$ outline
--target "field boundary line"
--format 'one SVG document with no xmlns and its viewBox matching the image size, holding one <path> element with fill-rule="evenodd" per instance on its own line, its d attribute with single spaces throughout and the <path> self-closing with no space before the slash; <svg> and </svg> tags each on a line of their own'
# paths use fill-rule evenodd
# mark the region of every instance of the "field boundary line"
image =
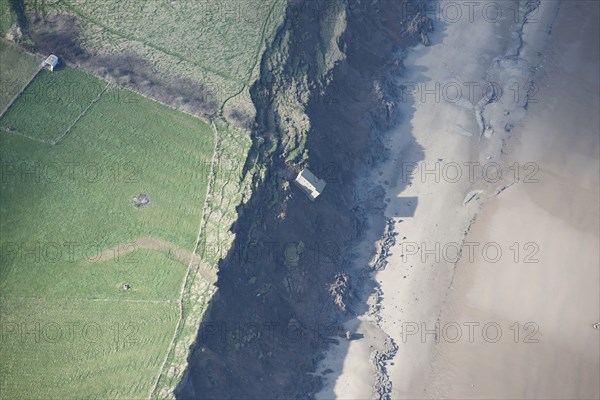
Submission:
<svg viewBox="0 0 600 400">
<path fill-rule="evenodd" d="M 45 144 L 50 145 L 54 144 L 50 141 L 44 140 L 39 138 L 28 135 L 15 130 L 16 131 L 6 131 L 6 133 L 11 134 L 29 139 L 30 140 L 36 141 Z"/>
<path fill-rule="evenodd" d="M 118 90 L 127 91 L 133 94 L 138 95 L 143 98 L 157 104 L 171 109 L 197 119 L 203 123 L 208 125 L 212 120 L 209 118 L 181 109 L 176 106 L 170 104 L 164 103 L 148 95 L 133 88 L 129 87 L 119 86 L 115 84 L 115 88 Z M 79 68 L 83 71 L 98 78 L 108 82 L 105 78 L 97 75 L 82 68 Z"/>
<path fill-rule="evenodd" d="M 148 398 L 151 399 L 155 393 L 166 365 L 173 350 L 174 350 L 183 317 L 183 302 L 185 291 L 189 278 L 191 270 L 195 263 L 197 257 L 196 252 L 198 248 L 205 223 L 205 213 L 207 208 L 209 196 L 211 195 L 213 183 L 213 176 L 215 176 L 216 161 L 218 152 L 219 138 L 218 131 L 214 123 L 211 120 L 211 125 L 214 131 L 215 138 L 211 166 L 207 190 L 202 209 L 201 218 L 194 248 L 192 252 L 189 265 L 181 287 L 178 305 L 179 307 L 179 316 L 172 339 L 170 343 L 154 384 L 151 389 Z"/>
<path fill-rule="evenodd" d="M 172 303 L 176 301 L 173 299 L 158 299 L 154 300 L 150 299 L 129 299 L 107 298 L 89 298 L 67 297 L 56 298 L 48 297 L 19 296 L 18 296 L 0 296 L 0 299 L 11 300 L 11 299 L 24 300 L 49 301 L 79 301 L 86 302 L 84 301 L 103 302 L 122 302 L 145 303 Z"/>
<path fill-rule="evenodd" d="M 18 98 L 23 92 L 31 83 L 43 68 L 42 63 L 38 68 L 31 77 L 22 87 L 13 97 L 11 100 L 4 108 L 0 113 L 0 118 L 6 113 Z"/>
<path fill-rule="evenodd" d="M 56 145 L 60 144 L 70 131 L 73 127 L 87 112 L 100 98 L 107 90 L 111 85 L 108 81 L 106 85 L 100 92 L 95 99 L 93 99 L 90 103 L 76 118 L 71 124 L 59 137 L 52 140 L 51 143 L 52 145 Z"/>
</svg>

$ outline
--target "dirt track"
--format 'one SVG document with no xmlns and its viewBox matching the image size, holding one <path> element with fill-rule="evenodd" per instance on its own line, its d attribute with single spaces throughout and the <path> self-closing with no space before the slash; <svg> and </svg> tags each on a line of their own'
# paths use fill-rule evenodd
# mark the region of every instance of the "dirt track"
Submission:
<svg viewBox="0 0 600 400">
<path fill-rule="evenodd" d="M 124 255 L 142 249 L 147 249 L 156 250 L 169 255 L 176 261 L 187 267 L 194 261 L 191 257 L 198 257 L 189 251 L 182 249 L 170 242 L 158 238 L 150 237 L 142 237 L 133 241 L 121 243 L 113 247 L 103 250 L 97 258 L 94 258 L 93 262 L 99 262 L 112 259 L 115 254 Z M 200 263 L 195 263 L 198 267 L 198 271 L 204 279 L 211 283 L 215 283 L 217 279 L 215 271 L 208 270 L 200 267 Z"/>
</svg>

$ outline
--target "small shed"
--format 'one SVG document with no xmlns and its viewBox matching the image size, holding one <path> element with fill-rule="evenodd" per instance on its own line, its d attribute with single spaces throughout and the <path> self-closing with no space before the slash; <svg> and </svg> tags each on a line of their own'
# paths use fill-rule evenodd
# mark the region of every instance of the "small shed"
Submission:
<svg viewBox="0 0 600 400">
<path fill-rule="evenodd" d="M 149 196 L 143 193 L 140 193 L 133 198 L 134 205 L 138 207 L 144 206 L 148 204 L 150 201 Z"/>
<path fill-rule="evenodd" d="M 42 66 L 45 68 L 49 69 L 50 71 L 54 71 L 54 68 L 58 65 L 59 61 L 58 57 L 56 55 L 52 54 L 48 56 L 46 60 L 44 60 Z"/>
<path fill-rule="evenodd" d="M 311 172 L 305 167 L 298 175 L 295 180 L 296 185 L 305 192 L 305 193 L 313 202 L 322 192 L 326 184 L 324 180 L 318 178 Z"/>
</svg>

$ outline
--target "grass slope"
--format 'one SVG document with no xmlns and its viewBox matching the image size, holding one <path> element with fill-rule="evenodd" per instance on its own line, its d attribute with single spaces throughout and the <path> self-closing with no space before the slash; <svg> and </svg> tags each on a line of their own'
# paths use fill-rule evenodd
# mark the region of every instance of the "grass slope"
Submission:
<svg viewBox="0 0 600 400">
<path fill-rule="evenodd" d="M 258 76 L 259 64 L 263 52 L 275 33 L 277 26 L 282 22 L 286 5 L 286 0 L 270 0 L 266 1 L 250 0 L 237 1 L 223 0 L 184 0 L 173 2 L 154 0 L 126 2 L 115 0 L 88 1 L 84 0 L 66 0 L 54 3 L 42 3 L 28 0 L 29 9 L 36 10 L 40 15 L 56 13 L 76 17 L 84 50 L 112 60 L 106 68 L 119 70 L 119 82 L 126 85 L 133 79 L 123 71 L 147 69 L 147 76 L 143 79 L 145 83 L 133 86 L 154 97 L 152 90 L 144 84 L 159 76 L 165 81 L 192 82 L 201 85 L 206 102 L 217 104 L 217 109 L 209 112 L 214 114 L 227 102 L 226 117 L 233 115 L 233 109 L 251 119 L 255 112 L 248 90 Z M 189 97 L 175 99 L 172 104 L 185 107 Z M 132 67 L 121 55 L 137 60 Z"/>
</svg>

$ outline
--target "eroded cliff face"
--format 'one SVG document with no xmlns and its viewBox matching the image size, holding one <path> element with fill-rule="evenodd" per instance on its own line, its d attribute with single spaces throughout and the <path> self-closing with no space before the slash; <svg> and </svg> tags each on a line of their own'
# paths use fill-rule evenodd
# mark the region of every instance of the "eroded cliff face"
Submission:
<svg viewBox="0 0 600 400">
<path fill-rule="evenodd" d="M 352 292 L 360 284 L 352 260 L 352 248 L 364 227 L 364 210 L 383 201 L 375 194 L 365 200 L 356 195 L 356 179 L 363 169 L 384 156 L 385 150 L 381 136 L 396 120 L 393 85 L 387 83 L 390 74 L 398 73 L 402 66 L 397 52 L 420 41 L 431 25 L 414 7 L 407 8 L 401 0 L 360 2 L 332 1 L 289 2 L 285 22 L 263 58 L 261 77 L 252 90 L 257 113 L 256 128 L 253 134 L 253 148 L 245 169 L 256 172 L 252 198 L 239 209 L 239 219 L 233 228 L 237 234 L 234 246 L 220 264 L 217 295 L 212 300 L 189 360 L 189 368 L 177 391 L 178 398 L 310 398 L 321 388 L 321 378 L 315 369 L 323 352 L 332 341 L 343 340 L 340 322 L 361 305 Z M 314 173 L 328 182 L 323 193 L 314 203 L 289 182 L 299 166 L 309 166 Z"/>
</svg>

